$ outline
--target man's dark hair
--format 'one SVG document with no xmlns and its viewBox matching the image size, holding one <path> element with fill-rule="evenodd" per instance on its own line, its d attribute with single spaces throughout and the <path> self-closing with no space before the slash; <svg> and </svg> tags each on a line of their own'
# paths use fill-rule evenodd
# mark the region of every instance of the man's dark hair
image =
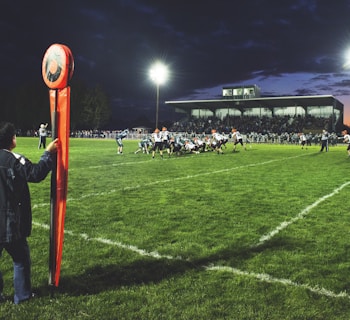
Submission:
<svg viewBox="0 0 350 320">
<path fill-rule="evenodd" d="M 12 123 L 6 122 L 1 122 L 0 125 L 0 149 L 8 149 L 11 147 L 14 135 L 16 134 L 16 130 L 15 127 Z"/>
</svg>

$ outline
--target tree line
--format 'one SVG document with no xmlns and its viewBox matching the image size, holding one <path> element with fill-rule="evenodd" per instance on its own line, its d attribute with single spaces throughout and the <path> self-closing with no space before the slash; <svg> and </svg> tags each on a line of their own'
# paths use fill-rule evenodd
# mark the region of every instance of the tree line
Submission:
<svg viewBox="0 0 350 320">
<path fill-rule="evenodd" d="M 50 114 L 49 89 L 42 83 L 35 84 L 31 83 L 14 88 L 0 88 L 0 97 L 1 115 L 0 120 L 14 123 L 17 128 L 23 130 L 35 130 L 39 127 L 40 123 L 50 123 Z M 108 96 L 104 91 L 101 86 L 89 87 L 81 81 L 72 81 L 71 84 L 71 121 L 70 125 L 72 130 L 76 130 L 89 128 L 94 129 L 103 129 L 111 120 L 112 110 Z"/>
</svg>

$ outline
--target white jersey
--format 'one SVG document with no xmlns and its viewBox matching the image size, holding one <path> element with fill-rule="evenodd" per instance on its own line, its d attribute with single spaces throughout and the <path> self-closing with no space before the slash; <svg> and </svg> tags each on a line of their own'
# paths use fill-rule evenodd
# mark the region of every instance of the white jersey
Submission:
<svg viewBox="0 0 350 320">
<path fill-rule="evenodd" d="M 185 144 L 185 149 L 189 151 L 193 150 L 194 148 L 195 150 L 195 146 L 191 141 L 187 141 Z"/>
<path fill-rule="evenodd" d="M 243 138 L 239 131 L 235 131 L 232 135 L 232 136 L 234 139 L 239 140 Z"/>
<path fill-rule="evenodd" d="M 196 139 L 195 142 L 196 145 L 199 146 L 203 146 L 204 144 L 204 142 L 200 139 Z"/>
<path fill-rule="evenodd" d="M 46 137 L 47 136 L 47 132 L 45 127 L 40 127 L 39 130 L 39 135 L 43 137 Z"/>
<path fill-rule="evenodd" d="M 225 138 L 223 136 L 216 132 L 214 134 L 213 132 L 213 136 L 212 134 L 214 140 L 218 142 L 223 140 Z"/>
<path fill-rule="evenodd" d="M 329 135 L 327 131 L 325 129 L 322 133 L 321 140 L 326 141 L 324 140 L 328 140 Z"/>
<path fill-rule="evenodd" d="M 344 143 L 350 143 L 350 134 L 345 134 L 344 137 Z"/>
<path fill-rule="evenodd" d="M 161 132 L 155 133 L 156 132 L 152 133 L 152 138 L 154 142 L 162 142 L 162 136 Z"/>
<path fill-rule="evenodd" d="M 169 139 L 169 132 L 166 130 L 161 132 L 162 141 L 168 141 Z"/>
</svg>

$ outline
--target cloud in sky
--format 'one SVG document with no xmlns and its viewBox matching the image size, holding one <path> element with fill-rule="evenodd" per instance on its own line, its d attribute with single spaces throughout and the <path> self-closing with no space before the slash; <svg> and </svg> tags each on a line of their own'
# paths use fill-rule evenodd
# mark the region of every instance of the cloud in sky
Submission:
<svg viewBox="0 0 350 320">
<path fill-rule="evenodd" d="M 349 70 L 344 69 L 345 59 L 344 54 L 350 43 L 350 0 L 338 0 L 331 3 L 327 0 L 255 0 L 238 2 L 222 0 L 200 2 L 179 0 L 175 1 L 109 0 L 89 1 L 79 0 L 58 2 L 14 0 L 5 2 L 0 14 L 0 27 L 2 38 L 0 54 L 1 75 L 0 82 L 1 86 L 16 85 L 41 78 L 41 61 L 46 50 L 52 43 L 63 43 L 71 47 L 75 60 L 75 77 L 83 79 L 92 85 L 99 84 L 105 88 L 116 104 L 140 110 L 154 107 L 155 91 L 148 74 L 152 62 L 159 59 L 169 66 L 170 72 L 169 82 L 161 88 L 161 100 L 216 97 L 221 94 L 222 86 L 242 84 L 257 84 L 265 95 L 312 94 L 332 94 L 345 104 L 346 116 L 349 112 Z"/>
</svg>

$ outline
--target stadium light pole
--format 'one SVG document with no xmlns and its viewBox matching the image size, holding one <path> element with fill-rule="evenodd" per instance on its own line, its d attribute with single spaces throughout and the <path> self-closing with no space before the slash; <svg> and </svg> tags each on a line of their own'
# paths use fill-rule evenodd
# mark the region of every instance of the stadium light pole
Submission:
<svg viewBox="0 0 350 320">
<path fill-rule="evenodd" d="M 160 85 L 165 83 L 167 79 L 168 75 L 168 70 L 166 66 L 160 62 L 157 62 L 151 67 L 150 72 L 150 77 L 152 81 L 156 84 L 156 96 L 157 94 L 156 101 L 156 115 L 155 128 L 158 128 L 158 124 L 159 104 L 159 89 Z"/>
</svg>

